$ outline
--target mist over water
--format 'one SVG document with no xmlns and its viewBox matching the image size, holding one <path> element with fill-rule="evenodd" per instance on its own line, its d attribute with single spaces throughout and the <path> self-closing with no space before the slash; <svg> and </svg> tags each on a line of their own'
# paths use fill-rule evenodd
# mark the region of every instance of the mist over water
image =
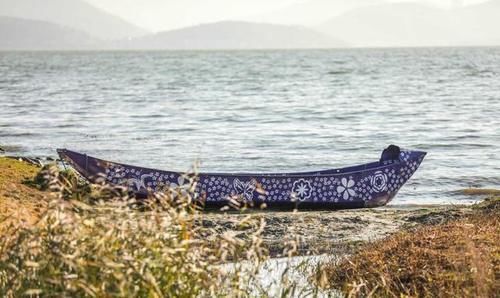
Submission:
<svg viewBox="0 0 500 298">
<path fill-rule="evenodd" d="M 428 155 L 419 170 L 400 192 L 392 204 L 445 203 L 461 203 L 467 200 L 455 190 L 471 187 L 500 187 L 500 48 L 420 48 L 414 49 L 264 51 L 134 52 L 66 52 L 0 53 L 0 145 L 20 146 L 18 154 L 55 156 L 55 149 L 63 147 L 87 153 L 100 158 L 149 167 L 185 171 L 198 159 L 203 171 L 281 171 L 308 170 L 347 166 L 377 160 L 383 148 L 390 144 L 427 151 Z"/>
</svg>

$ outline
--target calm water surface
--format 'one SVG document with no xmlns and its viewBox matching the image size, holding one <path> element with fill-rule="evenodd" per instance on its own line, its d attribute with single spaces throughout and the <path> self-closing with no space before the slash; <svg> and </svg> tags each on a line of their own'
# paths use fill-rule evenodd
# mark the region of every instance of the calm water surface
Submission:
<svg viewBox="0 0 500 298">
<path fill-rule="evenodd" d="M 500 48 L 424 48 L 414 49 L 283 51 L 136 52 L 0 53 L 0 145 L 17 146 L 17 154 L 34 155 L 55 155 L 55 148 L 65 147 L 107 159 L 164 169 L 187 170 L 196 160 L 201 161 L 201 170 L 220 171 L 285 171 L 338 167 L 376 160 L 383 148 L 392 143 L 430 152 L 419 170 L 391 204 L 396 205 L 418 203 L 462 203 L 468 199 L 457 194 L 456 190 L 468 187 L 500 187 Z"/>
</svg>

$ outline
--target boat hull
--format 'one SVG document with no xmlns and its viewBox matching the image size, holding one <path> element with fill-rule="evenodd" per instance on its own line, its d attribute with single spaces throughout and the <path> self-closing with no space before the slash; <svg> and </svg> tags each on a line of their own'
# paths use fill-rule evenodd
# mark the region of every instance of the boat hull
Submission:
<svg viewBox="0 0 500 298">
<path fill-rule="evenodd" d="M 144 195 L 150 192 L 160 192 L 169 189 L 187 189 L 191 177 L 196 180 L 193 189 L 196 200 L 207 207 L 222 207 L 230 203 L 257 206 L 265 205 L 272 208 L 331 209 L 345 209 L 383 206 L 390 202 L 401 188 L 417 170 L 426 154 L 421 151 L 402 150 L 397 147 L 397 154 L 390 158 L 382 157 L 379 161 L 346 168 L 297 173 L 239 173 L 235 174 L 215 173 L 200 173 L 193 177 L 181 173 L 140 167 L 107 161 L 65 149 L 57 149 L 61 158 L 72 166 L 85 178 L 94 183 L 106 183 L 114 185 L 125 185 L 133 192 L 139 195 Z"/>
</svg>

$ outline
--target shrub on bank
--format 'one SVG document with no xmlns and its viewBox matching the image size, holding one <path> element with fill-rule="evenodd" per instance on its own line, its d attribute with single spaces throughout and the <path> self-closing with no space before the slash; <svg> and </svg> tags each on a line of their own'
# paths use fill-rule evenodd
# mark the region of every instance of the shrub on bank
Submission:
<svg viewBox="0 0 500 298">
<path fill-rule="evenodd" d="M 374 243 L 368 243 L 362 246 L 359 252 L 338 263 L 328 264 L 318 271 L 316 279 L 322 287 L 338 288 L 352 297 L 364 296 L 387 297 L 399 297 L 403 296 L 418 297 L 495 297 L 500 291 L 500 198 L 488 200 L 476 208 L 471 215 L 439 225 L 421 227 L 411 231 L 405 231 Z"/>
</svg>

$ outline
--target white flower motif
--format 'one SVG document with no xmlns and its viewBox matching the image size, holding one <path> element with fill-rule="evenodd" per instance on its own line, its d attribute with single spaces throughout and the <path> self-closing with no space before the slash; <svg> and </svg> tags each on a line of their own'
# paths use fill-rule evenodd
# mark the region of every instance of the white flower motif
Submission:
<svg viewBox="0 0 500 298">
<path fill-rule="evenodd" d="M 177 179 L 177 183 L 173 182 L 169 183 L 169 188 L 171 192 L 172 197 L 175 198 L 179 195 L 184 196 L 186 196 L 188 192 L 187 191 L 190 185 L 189 186 L 189 181 L 188 181 L 183 177 L 185 176 L 179 175 Z"/>
<path fill-rule="evenodd" d="M 253 197 L 253 194 L 255 190 L 255 186 L 253 182 L 253 181 L 244 182 L 240 181 L 237 177 L 233 181 L 233 186 L 235 191 L 237 195 L 241 196 L 247 200 L 247 201 L 251 201 Z"/>
<path fill-rule="evenodd" d="M 128 185 L 133 189 L 139 191 L 143 189 L 148 189 L 148 183 L 146 183 L 146 179 L 150 178 L 154 175 L 150 174 L 142 174 L 141 176 L 139 171 L 137 171 L 137 175 L 136 177 L 128 178 L 127 181 Z"/>
<path fill-rule="evenodd" d="M 374 191 L 379 192 L 380 192 L 386 189 L 387 185 L 387 175 L 381 171 L 376 171 L 372 177 L 371 180 L 371 184 Z"/>
<path fill-rule="evenodd" d="M 354 180 L 350 179 L 349 180 L 344 177 L 344 178 L 341 179 L 341 186 L 340 184 L 337 188 L 337 192 L 340 194 L 342 194 L 344 200 L 348 200 L 350 197 L 354 197 L 356 194 L 356 193 L 352 188 L 355 184 Z"/>
<path fill-rule="evenodd" d="M 185 185 L 185 180 L 183 176 L 181 174 L 177 179 L 177 183 L 171 182 L 169 187 L 173 189 L 183 187 L 181 186 Z"/>
<path fill-rule="evenodd" d="M 292 190 L 292 194 L 296 195 L 300 201 L 307 199 L 311 196 L 313 188 L 312 187 L 310 181 L 309 181 L 302 178 L 298 180 L 297 180 L 293 183 Z"/>
</svg>

